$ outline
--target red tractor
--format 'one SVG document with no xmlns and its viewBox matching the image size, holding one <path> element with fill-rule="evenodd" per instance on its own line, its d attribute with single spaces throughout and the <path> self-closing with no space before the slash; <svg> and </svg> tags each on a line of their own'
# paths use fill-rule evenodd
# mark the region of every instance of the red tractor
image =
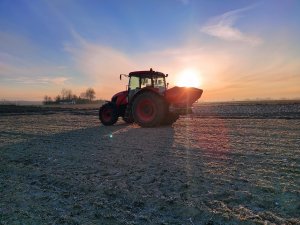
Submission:
<svg viewBox="0 0 300 225">
<path fill-rule="evenodd" d="M 154 71 L 151 69 L 147 71 L 137 71 L 129 73 L 129 75 L 121 74 L 120 79 L 124 76 L 129 77 L 129 82 L 127 90 L 118 93 L 113 96 L 112 99 L 100 107 L 99 114 L 99 118 L 103 125 L 109 126 L 115 124 L 120 116 L 125 122 L 130 123 L 134 122 L 143 127 L 152 127 L 162 125 L 169 125 L 173 123 L 178 119 L 180 115 L 191 113 L 192 104 L 201 97 L 203 90 L 190 87 L 175 87 L 167 89 L 166 78 L 169 75 L 163 73 Z"/>
</svg>

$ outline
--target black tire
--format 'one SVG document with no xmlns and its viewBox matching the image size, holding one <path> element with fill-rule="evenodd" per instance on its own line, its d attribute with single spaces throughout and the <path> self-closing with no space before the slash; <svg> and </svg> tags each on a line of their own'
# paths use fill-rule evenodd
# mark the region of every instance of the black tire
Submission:
<svg viewBox="0 0 300 225">
<path fill-rule="evenodd" d="M 112 125 L 116 123 L 118 119 L 118 114 L 117 105 L 116 107 L 115 103 L 109 102 L 101 106 L 99 110 L 99 119 L 103 125 L 108 126 Z"/>
<path fill-rule="evenodd" d="M 162 122 L 162 125 L 170 125 L 176 122 L 179 117 L 179 115 L 175 113 L 170 112 L 166 114 L 166 116 Z"/>
<path fill-rule="evenodd" d="M 143 127 L 154 127 L 160 125 L 165 116 L 166 112 L 166 104 L 163 98 L 157 94 L 149 91 L 142 93 L 135 98 L 133 102 L 133 108 L 132 113 L 134 121 L 140 126 Z"/>
<path fill-rule="evenodd" d="M 130 124 L 134 122 L 134 120 L 130 109 L 131 105 L 132 104 L 126 104 L 126 107 L 124 107 L 124 113 L 121 115 L 123 120 L 125 123 L 129 123 Z"/>
</svg>

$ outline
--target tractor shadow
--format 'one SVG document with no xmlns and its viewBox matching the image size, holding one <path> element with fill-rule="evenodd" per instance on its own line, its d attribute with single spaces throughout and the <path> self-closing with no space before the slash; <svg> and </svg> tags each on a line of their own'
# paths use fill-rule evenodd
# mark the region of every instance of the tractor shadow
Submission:
<svg viewBox="0 0 300 225">
<path fill-rule="evenodd" d="M 0 217 L 7 223 L 21 222 L 28 223 L 64 223 L 68 224 L 77 223 L 81 224 L 93 221 L 97 223 L 111 224 L 138 223 L 149 224 L 165 222 L 170 223 L 187 223 L 192 218 L 205 219 L 197 207 L 189 204 L 191 197 L 189 193 L 190 181 L 186 171 L 185 158 L 177 156 L 173 151 L 182 151 L 174 145 L 174 127 L 169 126 L 153 128 L 141 128 L 134 124 L 128 125 L 121 122 L 109 127 L 98 126 L 61 133 L 53 135 L 43 136 L 19 143 L 5 146 L 1 149 L 1 170 L 0 179 L 6 182 L 1 182 L 0 187 L 3 196 L 0 207 Z"/>
</svg>

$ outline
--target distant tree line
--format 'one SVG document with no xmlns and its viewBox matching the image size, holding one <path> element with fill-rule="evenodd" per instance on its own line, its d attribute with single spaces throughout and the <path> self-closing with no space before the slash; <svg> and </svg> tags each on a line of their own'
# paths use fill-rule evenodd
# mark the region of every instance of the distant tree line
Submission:
<svg viewBox="0 0 300 225">
<path fill-rule="evenodd" d="M 75 94 L 73 94 L 72 90 L 63 88 L 60 93 L 54 98 L 49 97 L 51 96 L 45 95 L 44 98 L 43 104 L 47 105 L 52 104 L 79 104 L 92 103 L 95 98 L 95 94 L 96 94 L 93 88 L 89 88 L 78 96 Z"/>
</svg>

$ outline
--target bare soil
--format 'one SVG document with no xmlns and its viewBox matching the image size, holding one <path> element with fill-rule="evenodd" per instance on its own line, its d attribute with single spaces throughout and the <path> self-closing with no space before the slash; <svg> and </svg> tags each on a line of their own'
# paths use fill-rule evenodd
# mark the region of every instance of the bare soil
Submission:
<svg viewBox="0 0 300 225">
<path fill-rule="evenodd" d="M 0 224 L 190 224 L 300 224 L 300 121 L 297 117 L 292 119 L 274 118 L 248 118 L 205 116 L 181 117 L 173 126 L 142 129 L 135 124 L 127 125 L 121 120 L 114 126 L 106 127 L 99 124 L 96 111 L 83 111 L 77 114 L 69 111 L 59 111 L 52 114 L 0 115 Z"/>
</svg>

